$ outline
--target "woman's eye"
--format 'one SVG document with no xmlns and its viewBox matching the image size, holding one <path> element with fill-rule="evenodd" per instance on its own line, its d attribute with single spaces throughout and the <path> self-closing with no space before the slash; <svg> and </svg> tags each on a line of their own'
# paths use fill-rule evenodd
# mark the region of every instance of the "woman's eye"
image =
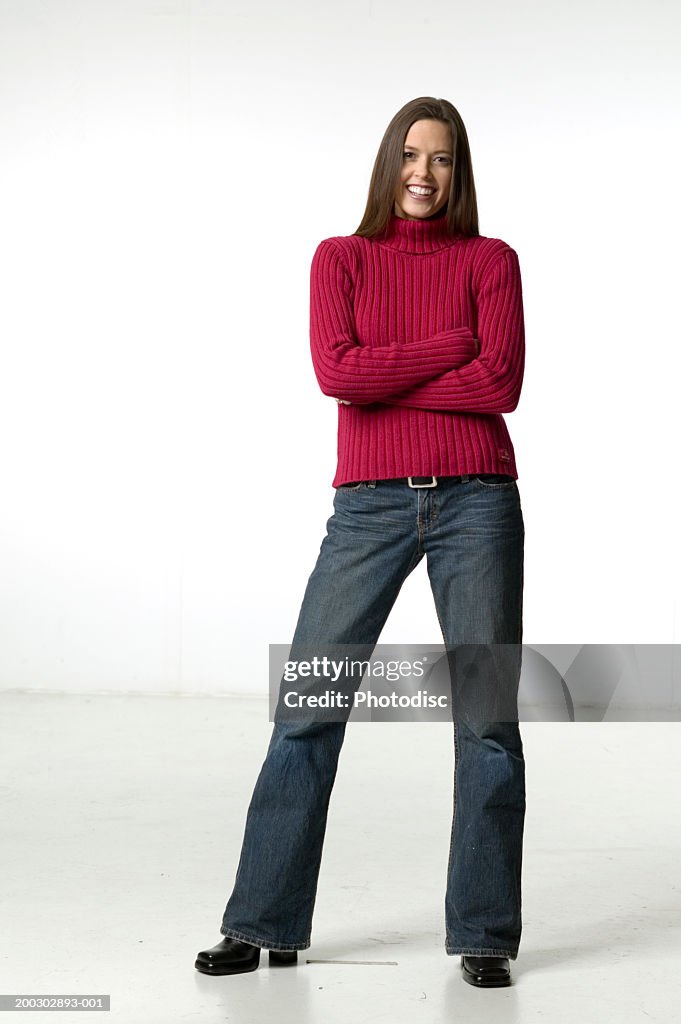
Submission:
<svg viewBox="0 0 681 1024">
<path fill-rule="evenodd" d="M 445 162 L 446 163 L 450 162 L 449 158 L 445 156 L 441 156 L 436 158 L 437 159 Z M 404 158 L 406 158 L 414 155 L 413 151 L 404 151 Z"/>
</svg>

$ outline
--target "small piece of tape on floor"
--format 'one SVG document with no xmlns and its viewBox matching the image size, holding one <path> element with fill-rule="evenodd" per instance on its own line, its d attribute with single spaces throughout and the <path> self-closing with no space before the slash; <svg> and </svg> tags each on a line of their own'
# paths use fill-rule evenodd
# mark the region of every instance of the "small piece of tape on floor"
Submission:
<svg viewBox="0 0 681 1024">
<path fill-rule="evenodd" d="M 393 965 L 397 966 L 399 962 L 393 961 L 361 961 L 339 960 L 306 959 L 307 964 L 315 963 L 320 964 L 339 964 L 362 965 Z"/>
</svg>

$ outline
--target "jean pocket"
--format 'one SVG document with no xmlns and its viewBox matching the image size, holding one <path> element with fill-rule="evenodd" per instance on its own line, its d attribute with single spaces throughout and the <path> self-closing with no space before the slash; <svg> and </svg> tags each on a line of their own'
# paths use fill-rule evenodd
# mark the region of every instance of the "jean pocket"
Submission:
<svg viewBox="0 0 681 1024">
<path fill-rule="evenodd" d="M 364 486 L 364 481 L 356 482 L 345 483 L 338 486 L 337 491 L 356 491 L 360 489 Z"/>
<path fill-rule="evenodd" d="M 485 489 L 511 489 L 516 486 L 516 482 L 515 478 L 507 474 L 489 473 L 473 474 L 471 479 Z"/>
</svg>

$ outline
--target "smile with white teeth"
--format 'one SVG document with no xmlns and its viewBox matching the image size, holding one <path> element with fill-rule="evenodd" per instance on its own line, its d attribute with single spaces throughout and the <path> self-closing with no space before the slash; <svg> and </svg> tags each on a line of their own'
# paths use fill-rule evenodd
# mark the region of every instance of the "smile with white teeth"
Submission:
<svg viewBox="0 0 681 1024">
<path fill-rule="evenodd" d="M 408 185 L 407 190 L 413 195 L 427 197 L 434 193 L 436 189 L 432 187 L 425 187 Z"/>
</svg>

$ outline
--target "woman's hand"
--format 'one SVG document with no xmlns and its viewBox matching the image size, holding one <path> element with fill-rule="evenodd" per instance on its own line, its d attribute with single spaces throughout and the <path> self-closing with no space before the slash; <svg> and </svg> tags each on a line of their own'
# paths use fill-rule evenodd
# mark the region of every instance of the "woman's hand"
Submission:
<svg viewBox="0 0 681 1024">
<path fill-rule="evenodd" d="M 342 404 L 349 405 L 351 404 L 351 402 L 337 398 L 335 399 L 338 404 Z"/>
</svg>

